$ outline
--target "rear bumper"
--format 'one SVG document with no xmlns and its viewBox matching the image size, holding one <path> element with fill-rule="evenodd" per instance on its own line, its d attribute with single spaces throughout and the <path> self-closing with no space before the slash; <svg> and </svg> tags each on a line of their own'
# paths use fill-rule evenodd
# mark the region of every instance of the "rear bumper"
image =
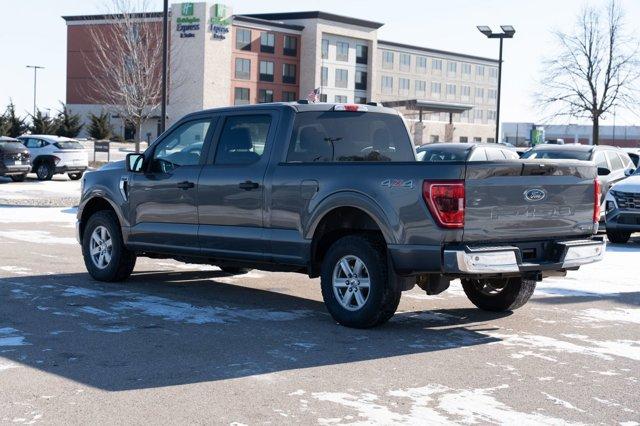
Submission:
<svg viewBox="0 0 640 426">
<path fill-rule="evenodd" d="M 577 268 L 582 265 L 596 262 L 602 260 L 606 246 L 604 240 L 600 236 L 587 239 L 551 242 L 545 248 L 546 254 L 543 259 L 525 260 L 521 248 L 515 245 L 475 246 L 454 245 L 456 246 L 389 245 L 389 252 L 396 272 L 403 275 L 434 273 L 453 275 L 476 275 L 521 274 L 530 272 L 553 271 L 560 271 Z"/>
<path fill-rule="evenodd" d="M 531 262 L 523 261 L 519 248 L 514 246 L 476 247 L 467 246 L 460 249 L 444 250 L 443 259 L 443 269 L 446 274 L 491 274 L 522 273 L 539 271 L 560 270 L 570 269 L 602 260 L 605 252 L 605 241 L 595 238 L 584 240 L 561 241 L 555 243 L 555 252 L 559 254 L 557 258 L 546 261 Z"/>
</svg>

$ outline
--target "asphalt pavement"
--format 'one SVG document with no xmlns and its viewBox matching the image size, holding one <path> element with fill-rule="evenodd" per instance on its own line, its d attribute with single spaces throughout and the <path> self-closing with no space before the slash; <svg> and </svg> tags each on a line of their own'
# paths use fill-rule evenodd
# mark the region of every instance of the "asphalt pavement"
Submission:
<svg viewBox="0 0 640 426">
<path fill-rule="evenodd" d="M 605 261 L 541 283 L 530 303 L 511 314 L 492 314 L 475 309 L 455 282 L 445 294 L 428 296 L 417 288 L 403 295 L 398 313 L 387 325 L 366 331 L 343 328 L 331 320 L 321 301 L 319 282 L 298 274 L 253 272 L 232 277 L 210 266 L 186 265 L 170 260 L 139 259 L 133 276 L 127 282 L 110 284 L 93 281 L 86 272 L 73 234 L 74 208 L 16 208 L 0 207 L 0 423 L 93 424 L 433 424 L 465 423 L 544 424 L 638 424 L 640 417 L 640 288 L 637 271 L 640 258 L 640 237 L 625 245 L 609 245 Z"/>
</svg>

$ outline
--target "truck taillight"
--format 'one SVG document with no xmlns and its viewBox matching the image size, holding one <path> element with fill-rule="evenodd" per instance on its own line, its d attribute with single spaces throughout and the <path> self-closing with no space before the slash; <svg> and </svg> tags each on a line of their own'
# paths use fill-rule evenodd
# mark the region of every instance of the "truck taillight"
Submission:
<svg viewBox="0 0 640 426">
<path fill-rule="evenodd" d="M 595 178 L 594 183 L 594 200 L 593 221 L 594 223 L 598 223 L 600 219 L 600 211 L 601 189 L 601 185 L 598 179 L 599 178 Z"/>
<path fill-rule="evenodd" d="M 434 219 L 439 226 L 446 228 L 464 228 L 465 198 L 465 190 L 464 181 L 460 180 L 452 180 L 450 181 L 423 181 L 423 197 Z"/>
</svg>

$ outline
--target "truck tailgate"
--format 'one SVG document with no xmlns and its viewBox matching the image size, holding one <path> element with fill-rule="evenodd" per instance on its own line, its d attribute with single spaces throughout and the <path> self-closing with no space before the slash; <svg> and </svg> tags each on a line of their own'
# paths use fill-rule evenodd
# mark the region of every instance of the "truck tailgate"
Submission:
<svg viewBox="0 0 640 426">
<path fill-rule="evenodd" d="M 544 239 L 550 237 L 578 237 L 592 234 L 594 230 L 593 212 L 596 168 L 588 162 L 560 160 L 522 160 L 509 162 L 471 162 L 467 164 L 465 183 L 465 223 L 463 237 L 463 242 L 510 241 Z"/>
</svg>

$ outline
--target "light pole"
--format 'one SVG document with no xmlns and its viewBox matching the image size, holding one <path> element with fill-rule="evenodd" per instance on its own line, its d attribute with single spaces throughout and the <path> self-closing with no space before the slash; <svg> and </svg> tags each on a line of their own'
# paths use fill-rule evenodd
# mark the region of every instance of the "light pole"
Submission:
<svg viewBox="0 0 640 426">
<path fill-rule="evenodd" d="M 161 134 L 165 131 L 166 121 L 167 93 L 167 75 L 168 35 L 168 0 L 164 0 L 163 5 L 163 22 L 162 45 L 162 70 L 161 107 L 160 130 Z"/>
<path fill-rule="evenodd" d="M 501 25 L 502 32 L 493 32 L 489 26 L 477 26 L 479 31 L 489 38 L 495 38 L 499 39 L 499 54 L 498 77 L 497 102 L 496 113 L 496 119 L 495 142 L 499 142 L 499 134 L 500 114 L 501 92 L 502 59 L 503 53 L 503 39 L 508 38 L 513 38 L 515 31 L 514 27 L 510 25 Z"/>
<path fill-rule="evenodd" d="M 33 115 L 35 118 L 36 112 L 36 101 L 37 81 L 37 70 L 40 69 L 44 69 L 44 67 L 43 66 L 33 65 L 28 65 L 25 67 L 29 68 L 33 68 L 34 70 L 34 87 L 33 108 Z"/>
</svg>

